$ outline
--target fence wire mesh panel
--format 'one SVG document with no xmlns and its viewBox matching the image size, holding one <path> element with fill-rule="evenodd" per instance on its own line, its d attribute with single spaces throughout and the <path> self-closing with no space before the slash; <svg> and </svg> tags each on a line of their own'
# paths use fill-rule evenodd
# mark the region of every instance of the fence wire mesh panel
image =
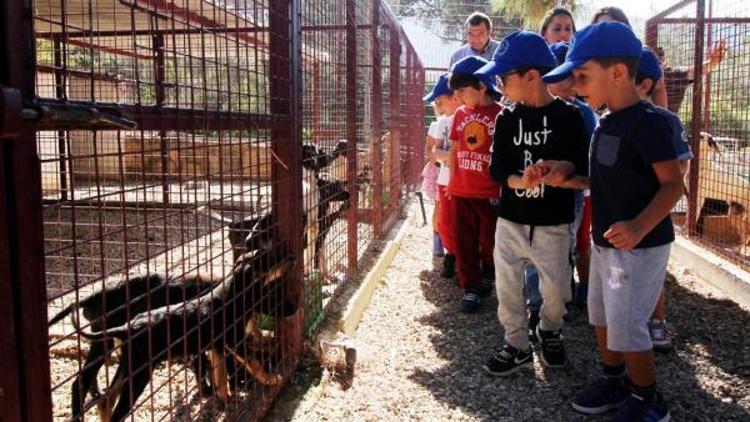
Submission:
<svg viewBox="0 0 750 422">
<path fill-rule="evenodd" d="M 686 180 L 689 195 L 676 209 L 674 215 L 684 234 L 746 268 L 750 268 L 750 222 L 748 215 L 750 204 L 750 163 L 748 153 L 748 140 L 750 136 L 750 98 L 748 94 L 748 78 L 750 74 L 750 45 L 747 41 L 750 34 L 750 3 L 732 0 L 694 1 L 679 2 L 650 20 L 646 28 L 648 44 L 665 54 L 665 80 L 669 108 L 680 116 L 686 127 L 695 156 L 690 165 Z"/>
<path fill-rule="evenodd" d="M 288 25 L 271 26 L 272 21 L 287 23 L 288 9 L 262 1 L 109 2 L 40 0 L 35 2 L 37 65 L 36 83 L 40 109 L 51 109 L 50 130 L 39 130 L 36 140 L 41 160 L 47 300 L 51 319 L 49 339 L 54 419 L 77 419 L 112 414 L 113 419 L 162 420 L 227 416 L 236 411 L 260 408 L 297 358 L 288 354 L 276 326 L 278 320 L 295 312 L 298 303 L 286 293 L 294 265 L 286 245 L 277 237 L 279 200 L 275 190 L 290 177 L 273 170 L 274 141 L 272 133 L 285 117 L 271 115 L 271 103 L 284 95 L 272 92 L 272 60 L 288 68 L 290 58 L 287 52 L 271 52 L 269 45 L 273 37 L 289 38 Z M 213 395 L 232 403 L 223 410 L 207 398 Z"/>
<path fill-rule="evenodd" d="M 345 280 L 357 276 L 364 254 L 393 224 L 418 180 L 424 139 L 423 127 L 424 111 L 421 99 L 424 82 L 422 63 L 388 5 L 383 1 L 323 0 L 202 0 L 158 1 L 34 0 L 35 98 L 28 97 L 25 117 L 33 119 L 41 174 L 38 190 L 28 192 L 41 199 L 46 302 L 50 372 L 43 371 L 55 420 L 127 420 L 258 419 L 263 415 L 299 360 L 303 335 L 312 335 L 324 315 L 326 304 Z M 9 49 L 4 59 L 14 60 Z"/>
</svg>

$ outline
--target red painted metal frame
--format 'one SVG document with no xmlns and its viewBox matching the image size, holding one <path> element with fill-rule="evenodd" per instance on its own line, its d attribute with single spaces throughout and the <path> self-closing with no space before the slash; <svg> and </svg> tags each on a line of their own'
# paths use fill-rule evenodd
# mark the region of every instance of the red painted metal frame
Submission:
<svg viewBox="0 0 750 422">
<path fill-rule="evenodd" d="M 0 329 L 2 358 L 0 365 L 0 420 L 44 421 L 52 419 L 51 391 L 49 377 L 48 341 L 41 202 L 41 168 L 36 149 L 34 128 L 21 122 L 17 137 L 10 139 L 0 139 L 0 204 L 0 215 L 3 227 L 0 231 L 0 305 Z M 0 85 L 17 90 L 24 99 L 34 97 L 34 74 L 28 70 L 34 68 L 35 52 L 32 19 L 33 15 L 30 0 L 0 2 L 0 51 L 11 51 L 21 56 L 16 60 L 3 60 L 0 66 Z"/>
</svg>

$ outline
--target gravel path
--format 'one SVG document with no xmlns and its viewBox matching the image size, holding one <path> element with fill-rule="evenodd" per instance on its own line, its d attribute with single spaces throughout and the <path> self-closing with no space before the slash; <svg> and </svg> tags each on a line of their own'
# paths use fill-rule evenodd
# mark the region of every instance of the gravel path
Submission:
<svg viewBox="0 0 750 422">
<path fill-rule="evenodd" d="M 565 343 L 570 362 L 565 369 L 551 370 L 541 367 L 537 357 L 533 370 L 522 371 L 508 378 L 495 378 L 483 373 L 481 366 L 489 351 L 501 343 L 502 329 L 496 319 L 496 299 L 485 302 L 479 314 L 466 316 L 456 310 L 461 291 L 454 284 L 440 278 L 430 262 L 430 229 L 416 226 L 421 220 L 412 208 L 402 249 L 384 277 L 383 284 L 376 292 L 357 332 L 358 363 L 352 387 L 345 389 L 310 359 L 302 364 L 290 387 L 266 419 L 303 421 L 460 420 L 602 420 L 606 418 L 585 418 L 571 410 L 569 401 L 577 391 L 600 375 L 593 334 L 582 312 L 578 311 L 565 329 Z M 670 402 L 674 420 L 750 420 L 750 342 L 745 334 L 750 326 L 750 310 L 741 307 L 696 278 L 689 269 L 671 264 L 667 291 L 669 320 L 676 335 L 676 353 L 657 356 L 659 386 Z"/>
</svg>

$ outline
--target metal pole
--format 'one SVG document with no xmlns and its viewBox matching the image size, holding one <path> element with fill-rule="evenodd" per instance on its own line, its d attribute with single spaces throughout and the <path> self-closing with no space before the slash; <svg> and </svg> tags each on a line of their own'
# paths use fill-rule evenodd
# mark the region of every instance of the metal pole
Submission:
<svg viewBox="0 0 750 422">
<path fill-rule="evenodd" d="M 52 415 L 44 259 L 41 178 L 41 165 L 36 148 L 35 127 L 16 120 L 15 136 L 0 140 L 0 219 L 3 223 L 0 234 L 0 356 L 0 420 L 29 421 L 46 421 L 52 419 Z M 35 45 L 32 22 L 34 14 L 30 0 L 0 1 L 0 51 L 3 56 L 0 62 L 0 80 L 4 93 L 15 95 L 19 101 L 32 99 L 35 95 Z M 2 101 L 7 102 L 9 96 L 3 95 Z"/>
<path fill-rule="evenodd" d="M 301 304 L 299 312 L 294 317 L 282 319 L 280 326 L 280 333 L 283 341 L 284 363 L 294 367 L 299 360 L 304 332 L 304 316 L 302 276 L 303 261 L 302 256 L 303 210 L 302 206 L 301 133 L 302 111 L 300 25 L 299 0 L 276 0 L 269 3 L 269 24 L 270 28 L 269 43 L 270 50 L 269 77 L 270 82 L 271 114 L 289 116 L 290 124 L 277 125 L 271 132 L 272 149 L 276 158 L 272 164 L 273 196 L 273 213 L 277 216 L 279 241 L 289 246 L 289 250 L 292 255 L 298 257 L 297 264 L 288 284 L 288 293 Z M 285 376 L 285 383 L 289 380 Z"/>
<path fill-rule="evenodd" d="M 350 203 L 347 218 L 347 261 L 348 277 L 354 276 L 358 269 L 358 231 L 357 222 L 358 188 L 356 181 L 357 175 L 357 146 L 358 142 L 357 131 L 357 40 L 356 13 L 356 0 L 346 0 L 346 88 L 347 150 L 346 154 L 347 160 L 347 189 L 350 195 Z"/>
<path fill-rule="evenodd" d="M 696 4 L 696 19 L 694 62 L 694 73 L 695 77 L 693 91 L 692 104 L 691 129 L 691 146 L 694 156 L 689 174 L 689 187 L 688 207 L 686 219 L 688 228 L 688 235 L 692 236 L 696 235 L 698 214 L 700 210 L 697 209 L 697 201 L 699 196 L 700 164 L 701 160 L 700 151 L 700 136 L 702 119 L 703 81 L 702 75 L 703 71 L 704 42 L 705 28 L 705 0 L 698 0 Z"/>
<path fill-rule="evenodd" d="M 372 156 L 367 158 L 371 160 L 372 170 L 372 179 L 373 190 L 372 211 L 373 232 L 375 237 L 380 237 L 382 232 L 382 211 L 383 183 L 382 160 L 382 152 L 380 143 L 382 128 L 382 88 L 380 39 L 379 35 L 380 23 L 380 0 L 372 0 L 372 104 L 372 132 L 370 141 L 372 148 Z"/>
</svg>

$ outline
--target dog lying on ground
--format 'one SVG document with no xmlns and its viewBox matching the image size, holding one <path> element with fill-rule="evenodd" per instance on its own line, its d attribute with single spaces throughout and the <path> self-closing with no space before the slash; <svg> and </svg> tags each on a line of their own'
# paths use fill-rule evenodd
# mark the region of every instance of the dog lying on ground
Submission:
<svg viewBox="0 0 750 422">
<path fill-rule="evenodd" d="M 49 325 L 58 324 L 65 316 L 70 315 L 76 330 L 80 332 L 79 313 L 90 322 L 89 331 L 98 332 L 125 324 L 128 318 L 149 310 L 183 302 L 204 293 L 214 287 L 216 280 L 198 275 L 170 278 L 158 273 L 151 273 L 128 278 L 111 287 L 93 293 L 77 303 L 69 305 L 50 320 Z M 72 419 L 76 420 L 82 416 L 86 396 L 90 393 L 96 399 L 101 395 L 96 380 L 99 370 L 105 363 L 107 351 L 114 348 L 113 338 L 106 338 L 99 341 L 92 341 L 84 362 L 72 385 L 71 392 L 71 403 Z M 187 358 L 199 382 L 199 387 L 201 395 L 212 395 L 212 388 L 208 385 L 205 375 L 207 363 L 205 354 L 201 353 Z"/>
<path fill-rule="evenodd" d="M 298 302 L 288 297 L 283 280 L 295 264 L 294 258 L 283 254 L 279 247 L 268 250 L 253 251 L 241 257 L 231 274 L 207 293 L 176 306 L 160 308 L 136 315 L 129 323 L 98 332 L 80 332 L 83 336 L 94 341 L 103 341 L 109 338 L 122 340 L 122 356 L 114 377 L 106 393 L 107 408 L 102 420 L 123 421 L 131 411 L 131 405 L 136 402 L 148 384 L 154 367 L 169 360 L 180 360 L 207 352 L 211 370 L 211 384 L 216 395 L 225 403 L 230 399 L 225 353 L 241 356 L 241 363 L 259 382 L 269 384 L 277 383 L 279 378 L 266 372 L 261 364 L 242 355 L 240 347 L 247 336 L 247 326 L 252 325 L 257 314 L 262 313 L 278 317 L 292 315 L 297 311 Z"/>
</svg>

